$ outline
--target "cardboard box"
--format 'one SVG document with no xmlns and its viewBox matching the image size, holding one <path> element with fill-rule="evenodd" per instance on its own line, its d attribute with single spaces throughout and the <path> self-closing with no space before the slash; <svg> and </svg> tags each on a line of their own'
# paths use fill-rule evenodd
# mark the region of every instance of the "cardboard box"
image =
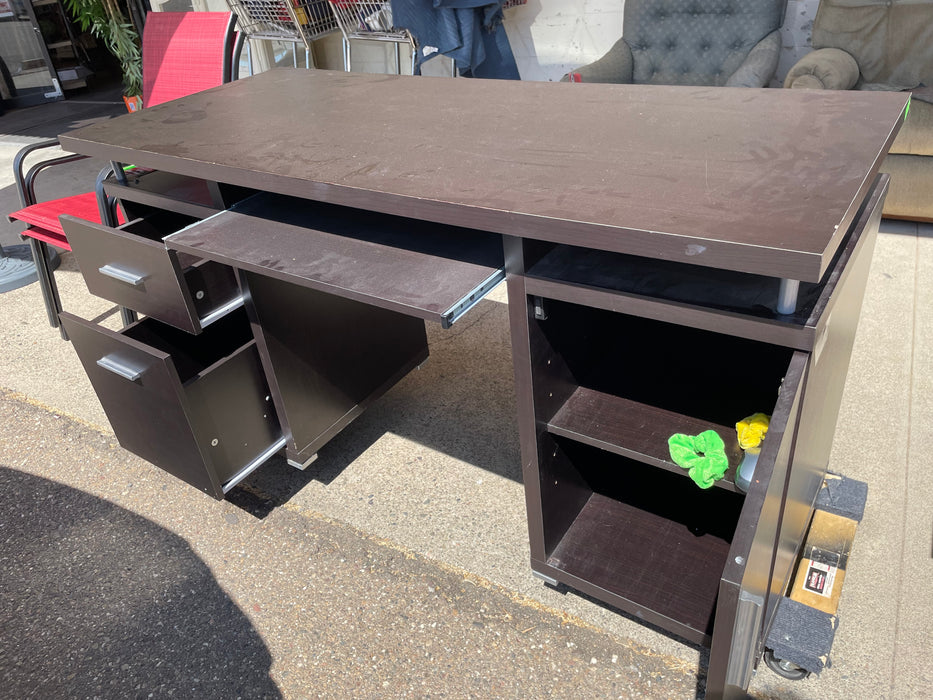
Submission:
<svg viewBox="0 0 933 700">
<path fill-rule="evenodd" d="M 837 612 L 849 556 L 857 525 L 855 520 L 818 510 L 814 514 L 789 598 L 832 615 Z"/>
</svg>

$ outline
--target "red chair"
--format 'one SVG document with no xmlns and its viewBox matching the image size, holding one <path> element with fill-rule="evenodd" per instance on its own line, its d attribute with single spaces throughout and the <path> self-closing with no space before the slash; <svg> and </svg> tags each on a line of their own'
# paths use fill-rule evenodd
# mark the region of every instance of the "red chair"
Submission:
<svg viewBox="0 0 933 700">
<path fill-rule="evenodd" d="M 231 12 L 154 12 L 147 15 L 142 41 L 143 81 L 143 107 L 149 107 L 229 82 L 234 76 L 234 65 L 242 45 L 239 37 L 234 47 L 236 16 Z M 113 226 L 119 221 L 115 203 L 108 201 L 103 192 L 103 181 L 111 171 L 122 174 L 118 165 L 104 169 L 98 178 L 96 191 L 38 203 L 35 191 L 35 178 L 46 168 L 78 160 L 85 156 L 69 154 L 40 162 L 25 171 L 24 164 L 26 157 L 36 150 L 58 146 L 57 139 L 29 145 L 22 149 L 14 158 L 14 176 L 23 208 L 8 215 L 10 221 L 23 221 L 27 226 L 21 235 L 29 241 L 37 270 L 40 287 L 51 327 L 60 327 L 58 316 L 62 306 L 48 256 L 48 244 L 71 250 L 58 218 L 62 213 Z M 133 315 L 123 312 L 124 321 L 130 320 Z M 62 338 L 67 338 L 62 328 Z"/>
</svg>

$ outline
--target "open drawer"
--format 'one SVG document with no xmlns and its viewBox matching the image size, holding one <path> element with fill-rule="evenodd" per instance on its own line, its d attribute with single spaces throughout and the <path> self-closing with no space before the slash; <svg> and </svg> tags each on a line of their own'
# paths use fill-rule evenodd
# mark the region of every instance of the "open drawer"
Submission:
<svg viewBox="0 0 933 700">
<path fill-rule="evenodd" d="M 151 210 L 146 217 L 134 219 L 116 229 L 69 216 L 61 216 L 61 222 L 89 291 L 93 294 L 191 333 L 197 333 L 215 320 L 243 303 L 233 270 L 217 263 L 167 250 L 162 240 L 164 236 L 192 223 L 195 219 L 172 212 Z"/>
<path fill-rule="evenodd" d="M 285 445 L 245 312 L 241 310 L 224 317 L 198 337 L 148 318 L 115 332 L 64 312 L 60 316 L 122 447 L 220 500 L 231 488 Z"/>
<path fill-rule="evenodd" d="M 374 306 L 450 326 L 505 278 L 501 236 L 495 234 L 278 195 L 262 193 L 166 238 L 168 248 L 202 257 L 250 272 Z"/>
</svg>

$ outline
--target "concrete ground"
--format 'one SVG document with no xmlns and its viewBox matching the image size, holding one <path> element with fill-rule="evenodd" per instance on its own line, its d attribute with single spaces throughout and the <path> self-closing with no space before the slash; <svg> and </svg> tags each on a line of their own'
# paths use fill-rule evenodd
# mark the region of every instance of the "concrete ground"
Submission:
<svg viewBox="0 0 933 700">
<path fill-rule="evenodd" d="M 575 593 L 550 589 L 530 575 L 504 289 L 498 290 L 449 331 L 428 326 L 432 357 L 338 436 L 305 473 L 275 459 L 219 503 L 120 449 L 74 351 L 47 323 L 36 283 L 0 296 L 0 628 L 12 643 L 0 646 L 1 694 L 13 697 L 422 697 L 689 698 L 703 695 L 706 653 Z M 869 498 L 846 578 L 831 668 L 802 682 L 785 681 L 761 665 L 749 691 L 759 698 L 926 698 L 933 692 L 930 621 L 933 605 L 933 463 L 928 446 L 933 438 L 933 307 L 923 302 L 933 297 L 933 226 L 885 221 L 878 241 L 834 444 L 832 470 L 869 483 Z M 8 165 L 20 145 L 122 110 L 122 105 L 93 95 L 0 116 L 0 209 L 18 209 Z M 117 328 L 117 308 L 89 295 L 68 253 L 56 275 L 66 310 Z M 84 160 L 47 177 L 49 196 L 89 190 L 102 164 Z M 18 243 L 17 225 L 0 223 L 0 245 Z"/>
</svg>

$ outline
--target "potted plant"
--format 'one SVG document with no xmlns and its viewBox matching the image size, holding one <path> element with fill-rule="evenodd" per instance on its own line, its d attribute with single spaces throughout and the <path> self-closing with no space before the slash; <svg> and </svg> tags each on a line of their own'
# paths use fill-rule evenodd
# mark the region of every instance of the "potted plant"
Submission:
<svg viewBox="0 0 933 700">
<path fill-rule="evenodd" d="M 83 31 L 88 31 L 103 42 L 107 48 L 120 62 L 123 77 L 124 91 L 124 100 L 129 111 L 133 112 L 141 108 L 142 78 L 142 64 L 139 35 L 135 27 L 127 18 L 117 0 L 65 0 L 65 4 L 71 14 Z"/>
</svg>

